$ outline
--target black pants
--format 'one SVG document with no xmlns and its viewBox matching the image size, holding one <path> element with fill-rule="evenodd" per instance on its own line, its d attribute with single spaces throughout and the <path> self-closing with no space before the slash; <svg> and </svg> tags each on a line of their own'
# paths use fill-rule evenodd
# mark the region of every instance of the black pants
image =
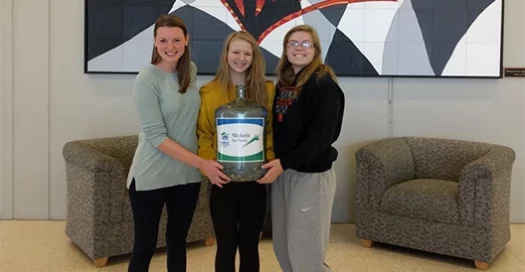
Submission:
<svg viewBox="0 0 525 272">
<path fill-rule="evenodd" d="M 215 272 L 235 272 L 235 260 L 237 249 L 239 249 L 240 261 L 240 272 L 258 272 L 260 268 L 259 259 L 259 239 L 265 217 L 266 205 L 266 191 L 265 186 L 254 182 L 232 182 L 220 188 L 214 185 L 211 190 L 210 203 L 210 209 L 217 241 L 217 249 L 215 263 Z"/>
<path fill-rule="evenodd" d="M 174 186 L 172 187 L 147 191 L 136 191 L 134 179 L 131 184 L 129 194 L 133 216 L 134 224 L 134 236 L 133 251 L 127 272 L 144 272 L 148 271 L 152 257 L 156 248 L 160 217 L 165 203 L 167 211 L 167 228 L 166 232 L 167 256 L 167 271 L 172 272 L 181 272 L 186 271 L 186 239 L 193 217 L 199 194 L 201 183 Z"/>
</svg>

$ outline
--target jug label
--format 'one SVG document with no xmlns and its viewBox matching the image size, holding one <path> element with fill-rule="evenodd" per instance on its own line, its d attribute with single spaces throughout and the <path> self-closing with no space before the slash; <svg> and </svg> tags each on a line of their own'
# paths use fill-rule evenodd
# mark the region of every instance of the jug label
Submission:
<svg viewBox="0 0 525 272">
<path fill-rule="evenodd" d="M 216 119 L 217 133 L 217 161 L 222 162 L 264 162 L 264 131 L 265 119 L 256 117 L 238 118 L 220 117 Z"/>
</svg>

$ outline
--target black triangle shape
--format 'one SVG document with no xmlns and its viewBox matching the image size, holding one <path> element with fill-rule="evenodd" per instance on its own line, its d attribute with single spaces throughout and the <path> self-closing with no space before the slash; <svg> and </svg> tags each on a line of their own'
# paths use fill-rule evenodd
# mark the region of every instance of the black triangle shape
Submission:
<svg viewBox="0 0 525 272">
<path fill-rule="evenodd" d="M 427 9 L 418 8 L 428 1 L 424 0 L 412 0 L 412 5 L 421 30 L 422 35 L 425 42 L 431 65 L 437 76 L 441 76 L 457 45 L 462 38 L 479 15 L 495 0 L 478 0 L 474 1 L 470 0 L 440 1 L 440 5 L 444 8 L 450 8 L 446 5 L 459 5 L 468 7 L 468 13 L 466 14 L 453 11 L 445 13 L 447 16 L 435 16 L 435 13 L 431 12 Z M 440 12 L 448 10 L 443 9 L 438 11 Z M 437 1 L 433 3 L 436 5 Z"/>
<path fill-rule="evenodd" d="M 339 76 L 378 76 L 379 74 L 370 62 L 361 52 L 353 42 L 343 33 L 338 28 L 334 35 L 333 40 L 328 49 L 327 54 L 325 59 L 325 63 L 331 66 L 335 73 Z"/>
<path fill-rule="evenodd" d="M 330 6 L 332 7 L 328 7 L 320 9 L 321 13 L 333 24 L 333 26 L 337 27 L 346 9 L 346 6 Z"/>
</svg>

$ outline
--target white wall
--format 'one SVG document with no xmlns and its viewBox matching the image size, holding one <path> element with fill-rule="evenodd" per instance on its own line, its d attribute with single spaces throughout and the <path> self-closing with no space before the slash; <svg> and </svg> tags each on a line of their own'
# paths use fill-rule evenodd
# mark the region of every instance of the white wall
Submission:
<svg viewBox="0 0 525 272">
<path fill-rule="evenodd" d="M 85 138 L 132 134 L 138 131 L 137 117 L 129 99 L 134 75 L 83 75 L 84 19 L 84 1 L 56 0 L 0 0 L 1 110 L 1 148 L 0 217 L 28 219 L 64 219 L 66 214 L 66 187 L 62 148 L 65 142 Z M 475 79 L 428 79 L 340 78 L 341 84 L 347 96 L 347 107 L 342 135 L 336 146 L 340 149 L 340 158 L 336 165 L 339 182 L 333 218 L 337 222 L 354 221 L 355 178 L 354 151 L 371 140 L 390 136 L 413 135 L 435 136 L 492 142 L 508 145 L 516 150 L 517 156 L 513 177 L 511 203 L 511 221 L 525 222 L 524 206 L 525 180 L 524 154 L 525 150 L 525 79 L 507 78 L 497 80 Z M 506 20 L 504 64 L 508 66 L 525 66 L 525 6 L 522 0 L 506 0 L 505 16 Z M 199 77 L 201 85 L 210 77 Z M 393 103 L 388 103 L 389 94 L 394 98 Z"/>
<path fill-rule="evenodd" d="M 13 196 L 12 192 L 13 180 L 12 162 L 13 158 L 13 108 L 12 103 L 13 93 L 12 66 L 13 60 L 11 56 L 12 52 L 12 4 L 11 0 L 7 1 L 1 0 L 0 3 L 0 167 L 0 218 L 8 218 L 12 217 L 12 206 Z"/>
</svg>

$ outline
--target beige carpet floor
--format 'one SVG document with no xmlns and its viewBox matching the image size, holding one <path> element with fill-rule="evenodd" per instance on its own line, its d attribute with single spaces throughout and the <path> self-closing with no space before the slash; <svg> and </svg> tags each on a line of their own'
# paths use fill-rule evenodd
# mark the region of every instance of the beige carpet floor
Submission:
<svg viewBox="0 0 525 272">
<path fill-rule="evenodd" d="M 65 221 L 0 221 L 0 272 L 62 272 L 115 271 L 126 272 L 129 255 L 110 258 L 107 266 L 100 268 L 94 267 L 89 259 L 73 244 L 69 240 L 64 233 Z M 376 244 L 371 248 L 361 247 L 355 237 L 355 226 L 348 224 L 333 224 L 327 261 L 334 271 L 357 271 L 361 272 L 374 271 L 401 271 L 448 272 L 477 271 L 472 261 L 428 253 L 382 244 Z M 488 271 L 497 272 L 525 272 L 525 224 L 514 224 L 511 228 L 512 239 L 496 260 L 490 267 Z M 188 272 L 213 272 L 215 246 L 206 247 L 199 244 L 190 244 L 188 248 Z M 261 258 L 261 272 L 273 272 L 280 271 L 272 249 L 271 240 L 265 239 L 260 244 Z M 150 272 L 165 271 L 166 255 L 164 250 L 159 250 L 155 255 L 151 265 Z"/>
</svg>

